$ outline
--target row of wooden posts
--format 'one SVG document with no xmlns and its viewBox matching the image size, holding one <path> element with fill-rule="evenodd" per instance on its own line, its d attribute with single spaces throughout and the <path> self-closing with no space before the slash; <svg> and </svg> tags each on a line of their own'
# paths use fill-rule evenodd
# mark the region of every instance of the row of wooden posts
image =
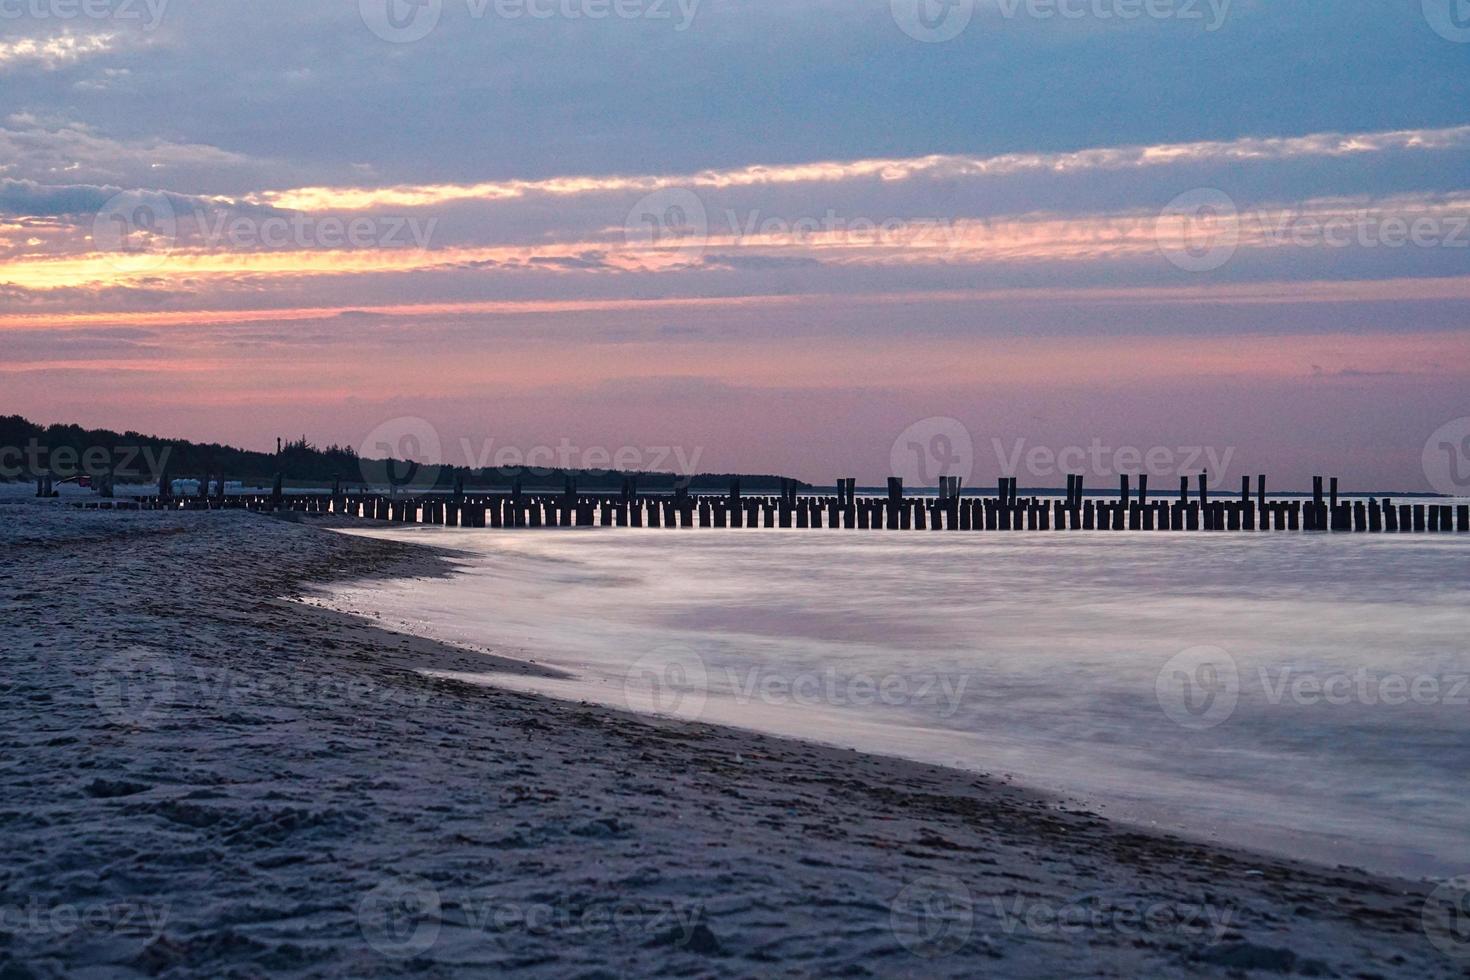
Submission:
<svg viewBox="0 0 1470 980">
<path fill-rule="evenodd" d="M 857 496 L 855 479 L 838 480 L 835 494 L 799 493 L 796 481 L 784 481 L 777 495 L 743 496 L 738 480 L 723 494 L 694 494 L 683 488 L 667 495 L 640 494 L 630 478 L 614 493 L 580 493 L 571 480 L 561 493 L 525 492 L 517 485 L 502 493 L 466 493 L 461 483 L 451 492 L 410 494 L 353 493 L 335 485 L 331 493 L 285 494 L 279 476 L 271 493 L 225 495 L 223 482 L 200 481 L 201 493 L 186 498 L 166 493 L 134 499 L 139 507 L 189 509 L 237 508 L 327 514 L 389 522 L 489 528 L 618 526 L 635 527 L 916 529 L 953 530 L 1100 530 L 1414 532 L 1470 532 L 1470 504 L 1396 503 L 1389 498 L 1339 499 L 1338 480 L 1315 477 L 1312 498 L 1267 499 L 1264 476 L 1258 476 L 1253 494 L 1249 477 L 1243 477 L 1239 497 L 1212 495 L 1203 472 L 1192 495 L 1188 478 L 1181 478 L 1177 499 L 1150 499 L 1147 475 L 1139 475 L 1135 491 L 1128 476 L 1121 477 L 1117 498 L 1086 498 L 1081 476 L 1069 475 L 1066 497 L 1019 497 L 1016 478 L 1001 478 L 993 496 L 964 495 L 959 478 L 943 476 L 936 495 L 905 496 L 902 479 L 889 479 L 887 496 Z"/>
</svg>

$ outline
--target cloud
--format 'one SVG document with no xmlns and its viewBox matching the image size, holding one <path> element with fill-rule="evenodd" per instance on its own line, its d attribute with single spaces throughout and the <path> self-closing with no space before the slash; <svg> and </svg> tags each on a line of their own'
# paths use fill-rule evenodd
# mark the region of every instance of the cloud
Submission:
<svg viewBox="0 0 1470 980">
<path fill-rule="evenodd" d="M 121 192 L 121 187 L 77 184 L 73 185 L 45 185 L 29 180 L 0 179 L 0 215 L 15 217 L 72 217 L 95 214 L 113 197 Z"/>
<path fill-rule="evenodd" d="M 574 255 L 562 256 L 533 256 L 527 261 L 532 265 L 549 266 L 566 269 L 597 270 L 604 270 L 616 268 L 606 261 L 607 252 L 599 250 L 587 250 Z"/>
<path fill-rule="evenodd" d="M 1325 371 L 1321 365 L 1313 364 L 1310 369 L 1313 377 L 1354 379 L 1395 378 L 1405 377 L 1418 372 L 1410 372 L 1395 370 L 1368 370 L 1349 367 L 1334 371 Z"/>
<path fill-rule="evenodd" d="M 118 38 L 114 34 L 103 33 L 86 35 L 64 34 L 46 38 L 23 38 L 12 41 L 0 40 L 0 74 L 29 65 L 35 65 L 47 70 L 55 70 L 66 65 L 113 50 Z"/>
<path fill-rule="evenodd" d="M 887 158 L 784 164 L 765 164 L 681 174 L 587 175 L 461 184 L 404 185 L 385 187 L 308 187 L 260 193 L 258 201 L 304 211 L 426 207 L 464 200 L 505 201 L 530 196 L 559 198 L 594 194 L 761 187 L 795 184 L 885 183 L 917 179 L 954 180 L 1012 176 L 1033 173 L 1064 175 L 1087 172 L 1152 169 L 1189 164 L 1233 164 L 1375 155 L 1393 152 L 1422 152 L 1470 148 L 1470 125 L 1435 129 L 1419 129 L 1349 134 L 1321 133 L 1285 138 L 1245 138 L 1234 140 L 1097 148 L 1061 153 L 1009 153 L 985 158 L 940 154 L 911 158 Z"/>
<path fill-rule="evenodd" d="M 81 357 L 91 360 L 134 357 L 156 353 L 159 348 L 157 333 L 148 330 L 124 328 L 90 330 L 60 331 L 43 329 L 6 332 L 5 341 L 7 360 L 22 362 L 50 361 Z"/>
<path fill-rule="evenodd" d="M 29 113 L 14 113 L 0 127 L 0 172 L 12 178 L 55 183 L 62 181 L 81 183 L 114 184 L 132 187 L 155 187 L 168 180 L 172 189 L 187 194 L 178 181 L 216 182 L 248 172 L 255 180 L 271 169 L 268 163 L 205 144 L 177 142 L 158 137 L 121 139 L 110 137 L 80 122 L 46 122 Z"/>
<path fill-rule="evenodd" d="M 723 254 L 710 254 L 703 257 L 702 262 L 706 267 L 736 270 L 767 270 L 791 268 L 806 268 L 818 266 L 822 264 L 818 259 L 807 256 L 788 257 L 784 256 Z"/>
</svg>

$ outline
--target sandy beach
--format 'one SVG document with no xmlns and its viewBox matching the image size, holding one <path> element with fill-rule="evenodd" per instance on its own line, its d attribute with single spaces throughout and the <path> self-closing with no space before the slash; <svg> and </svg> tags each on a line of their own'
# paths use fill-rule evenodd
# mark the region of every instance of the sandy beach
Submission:
<svg viewBox="0 0 1470 980">
<path fill-rule="evenodd" d="M 0 873 L 0 977 L 478 975 L 511 968 L 530 976 L 1250 976 L 1434 977 L 1467 975 L 1470 940 L 1453 933 L 1445 888 L 1204 845 L 1121 825 L 994 778 L 857 752 L 425 677 L 422 671 L 537 671 L 536 665 L 446 646 L 295 601 L 323 581 L 452 574 L 439 552 L 241 512 L 102 513 L 10 497 L 0 501 L 0 604 L 5 624 L 0 824 L 7 846 Z"/>
</svg>

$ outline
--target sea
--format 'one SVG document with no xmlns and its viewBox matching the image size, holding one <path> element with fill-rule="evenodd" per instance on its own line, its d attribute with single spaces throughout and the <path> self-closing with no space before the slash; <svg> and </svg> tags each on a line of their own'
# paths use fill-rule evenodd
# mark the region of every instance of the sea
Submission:
<svg viewBox="0 0 1470 980">
<path fill-rule="evenodd" d="M 1445 877 L 1470 872 L 1470 536 L 1160 532 L 861 532 L 821 529 L 464 529 L 413 526 L 349 531 L 453 549 L 454 576 L 336 584 L 318 599 L 333 608 L 376 615 L 389 628 L 555 668 L 566 676 L 542 678 L 493 671 L 445 673 L 462 680 L 826 743 L 970 770 L 1043 790 L 1066 806 L 1182 836 L 1403 876 Z"/>
</svg>

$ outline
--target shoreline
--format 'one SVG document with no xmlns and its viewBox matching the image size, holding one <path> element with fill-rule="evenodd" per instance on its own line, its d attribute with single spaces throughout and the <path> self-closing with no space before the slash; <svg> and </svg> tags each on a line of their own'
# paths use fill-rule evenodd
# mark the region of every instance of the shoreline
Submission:
<svg viewBox="0 0 1470 980">
<path fill-rule="evenodd" d="M 29 895 L 46 907 L 169 895 L 170 922 L 151 937 L 16 933 L 0 920 L 0 962 L 21 962 L 37 976 L 105 964 L 147 974 L 263 969 L 304 976 L 360 971 L 452 975 L 510 965 L 541 975 L 736 975 L 783 966 L 811 975 L 1195 975 L 1247 970 L 1453 977 L 1460 966 L 1422 931 L 1427 884 L 1305 864 L 1129 827 L 992 778 L 892 757 L 424 677 L 419 669 L 487 668 L 486 657 L 295 601 L 315 583 L 451 573 L 440 550 L 369 540 L 251 515 L 89 513 L 0 505 L 0 527 L 31 519 L 43 533 L 20 533 L 0 586 L 31 662 L 9 657 L 10 701 L 28 716 L 6 735 L 8 805 L 0 821 L 17 845 L 6 866 L 7 895 Z M 118 648 L 169 669 L 168 698 L 115 695 Z M 377 913 L 406 899 L 420 910 L 408 932 L 385 927 Z M 100 868 L 85 880 L 64 871 L 77 844 L 91 848 Z M 212 874 L 191 868 L 187 855 L 214 861 Z M 500 657 L 498 669 L 546 670 Z"/>
</svg>

